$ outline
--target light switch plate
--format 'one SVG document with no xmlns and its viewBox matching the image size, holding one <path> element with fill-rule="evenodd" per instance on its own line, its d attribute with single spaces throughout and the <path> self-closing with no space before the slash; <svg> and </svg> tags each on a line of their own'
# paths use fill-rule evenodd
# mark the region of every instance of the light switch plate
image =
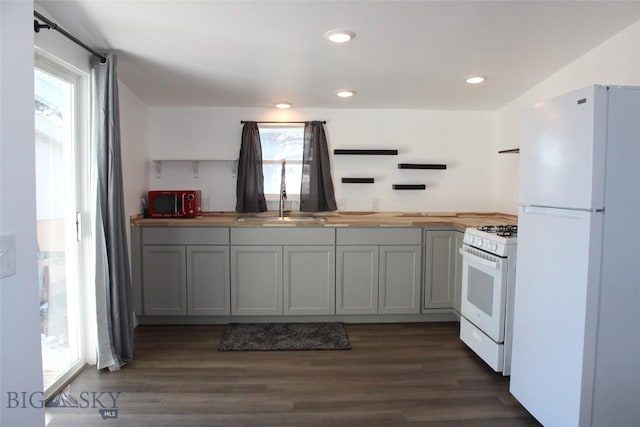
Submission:
<svg viewBox="0 0 640 427">
<path fill-rule="evenodd" d="M 16 274 L 16 264 L 15 241 L 15 233 L 7 233 L 0 235 L 0 278 L 11 276 Z"/>
</svg>

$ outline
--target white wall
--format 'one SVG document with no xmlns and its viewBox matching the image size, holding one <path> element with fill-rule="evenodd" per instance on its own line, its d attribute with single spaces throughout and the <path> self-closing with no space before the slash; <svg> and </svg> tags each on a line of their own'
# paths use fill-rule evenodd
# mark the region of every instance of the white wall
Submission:
<svg viewBox="0 0 640 427">
<path fill-rule="evenodd" d="M 34 108 L 33 69 L 34 65 L 33 44 L 33 5 L 31 1 L 0 1 L 0 201 L 0 233 L 15 233 L 16 253 L 16 274 L 0 280 L 0 391 L 2 396 L 0 406 L 0 426 L 44 426 L 44 411 L 27 403 L 26 408 L 11 408 L 8 392 L 38 393 L 43 391 L 41 351 L 40 347 L 39 302 L 37 267 L 35 182 Z"/>
<path fill-rule="evenodd" d="M 640 85 L 640 20 L 634 24 L 611 38 L 532 88 L 499 111 L 499 149 L 519 147 L 520 116 L 522 109 L 542 100 L 593 84 L 624 85 Z M 518 187 L 518 155 L 505 154 L 497 163 L 496 184 L 496 210 L 511 213 L 517 213 Z"/>
<path fill-rule="evenodd" d="M 400 155 L 395 158 L 347 157 L 332 156 L 336 194 L 341 210 L 371 210 L 373 199 L 380 199 L 380 210 L 463 210 L 517 213 L 519 156 L 515 154 L 497 154 L 499 150 L 519 147 L 520 110 L 538 101 L 592 84 L 640 85 L 640 20 L 552 75 L 496 112 L 458 112 L 403 110 L 306 109 L 282 112 L 269 109 L 215 108 L 151 108 L 149 121 L 150 157 L 154 159 L 236 159 L 241 131 L 240 120 L 327 120 L 326 128 L 331 148 L 363 147 L 400 149 Z M 193 178 L 193 165 L 189 162 L 163 164 L 161 177 L 157 178 L 153 166 L 149 167 L 149 189 L 199 188 L 203 190 L 206 210 L 233 210 L 235 205 L 235 183 L 230 162 L 218 161 L 201 163 L 199 179 Z M 398 171 L 393 165 L 402 161 L 448 163 L 449 169 L 445 171 Z M 423 182 L 430 186 L 426 191 L 397 192 L 391 190 L 391 183 Z M 365 175 L 377 178 L 374 185 L 340 184 L 341 176 Z"/>
<path fill-rule="evenodd" d="M 120 80 L 118 84 L 119 92 L 121 148 L 121 157 L 123 173 L 123 187 L 126 218 L 141 213 L 141 199 L 145 194 L 149 186 L 148 171 L 149 148 L 148 143 L 148 107 Z M 127 226 L 127 236 L 130 244 L 130 231 Z"/>
<path fill-rule="evenodd" d="M 159 179 L 152 164 L 149 168 L 149 189 L 183 189 L 194 188 L 203 190 L 204 209 L 215 211 L 233 211 L 235 207 L 235 181 L 230 160 L 237 159 L 242 127 L 240 120 L 327 120 L 326 129 L 330 150 L 337 148 L 387 148 L 400 150 L 398 156 L 331 156 L 336 197 L 341 210 L 372 210 L 374 199 L 379 199 L 380 211 L 490 211 L 494 210 L 492 194 L 495 165 L 498 159 L 495 155 L 497 122 L 497 114 L 493 112 L 454 112 L 446 111 L 351 109 L 299 109 L 286 111 L 252 108 L 165 108 L 151 107 L 149 124 L 150 154 L 151 159 L 181 159 L 185 160 L 214 159 L 218 161 L 200 162 L 199 178 L 194 178 L 192 162 L 163 162 Z M 399 170 L 396 165 L 401 162 L 418 163 L 446 163 L 448 170 Z M 395 191 L 391 189 L 393 183 L 426 183 L 426 191 Z M 341 184 L 340 177 L 375 177 L 375 184 Z"/>
</svg>

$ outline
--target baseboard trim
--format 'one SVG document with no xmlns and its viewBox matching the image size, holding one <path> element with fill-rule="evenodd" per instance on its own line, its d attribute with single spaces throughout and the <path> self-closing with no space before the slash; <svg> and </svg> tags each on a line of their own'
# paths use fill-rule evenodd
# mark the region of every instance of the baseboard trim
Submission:
<svg viewBox="0 0 640 427">
<path fill-rule="evenodd" d="M 446 322 L 459 321 L 459 314 L 454 309 L 431 309 L 426 312 L 418 314 L 396 314 L 374 315 L 329 315 L 295 316 L 290 315 L 284 316 L 137 316 L 137 325 L 209 325 L 236 323 L 301 322 L 331 322 L 354 323 L 399 323 L 422 322 Z"/>
</svg>

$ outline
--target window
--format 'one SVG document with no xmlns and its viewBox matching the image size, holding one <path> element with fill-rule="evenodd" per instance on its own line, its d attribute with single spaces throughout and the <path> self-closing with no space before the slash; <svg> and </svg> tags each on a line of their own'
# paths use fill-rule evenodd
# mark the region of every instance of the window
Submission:
<svg viewBox="0 0 640 427">
<path fill-rule="evenodd" d="M 80 95 L 86 82 L 75 70 L 69 69 L 53 61 L 37 57 L 34 73 L 34 83 L 37 228 L 41 326 L 41 342 L 43 361 L 43 375 L 46 397 L 84 365 L 84 352 L 83 281 L 83 249 L 78 225 L 82 208 L 81 184 L 84 180 L 80 174 L 84 163 L 80 160 L 79 141 L 84 140 L 81 109 L 83 103 Z"/>
<path fill-rule="evenodd" d="M 261 141 L 263 161 L 264 191 L 267 199 L 275 199 L 279 198 L 281 182 L 281 172 L 282 160 L 287 161 L 285 170 L 287 199 L 292 200 L 299 200 L 301 182 L 303 153 L 304 131 L 304 125 L 278 125 L 274 126 L 260 125 L 259 130 Z"/>
</svg>

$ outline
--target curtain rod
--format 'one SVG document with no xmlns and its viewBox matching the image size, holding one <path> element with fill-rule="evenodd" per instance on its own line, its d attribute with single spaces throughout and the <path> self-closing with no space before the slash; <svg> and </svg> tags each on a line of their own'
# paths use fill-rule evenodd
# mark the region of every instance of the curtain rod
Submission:
<svg viewBox="0 0 640 427">
<path fill-rule="evenodd" d="M 57 31 L 72 41 L 99 58 L 101 63 L 107 63 L 107 58 L 100 54 L 60 27 L 55 23 L 48 19 L 38 12 L 34 10 L 34 15 L 37 19 L 34 19 L 34 30 L 37 34 L 42 28 L 48 29 L 52 29 Z M 46 24 L 41 24 L 38 19 L 44 21 Z"/>
<path fill-rule="evenodd" d="M 305 121 L 255 121 L 256 123 L 269 124 L 301 124 L 308 123 Z M 240 123 L 243 124 L 249 121 L 241 120 Z M 322 124 L 326 124 L 326 121 L 321 121 Z"/>
</svg>

